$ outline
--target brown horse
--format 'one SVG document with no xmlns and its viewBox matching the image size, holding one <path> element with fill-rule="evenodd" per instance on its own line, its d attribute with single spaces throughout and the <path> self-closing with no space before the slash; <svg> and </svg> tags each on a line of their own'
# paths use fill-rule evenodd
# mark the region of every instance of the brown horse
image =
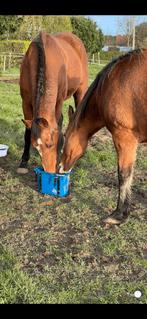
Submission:
<svg viewBox="0 0 147 319">
<path fill-rule="evenodd" d="M 101 128 L 106 127 L 111 133 L 117 154 L 118 162 L 118 170 L 119 190 L 117 206 L 116 210 L 104 221 L 111 224 L 119 224 L 129 215 L 131 186 L 134 165 L 138 143 L 147 142 L 147 50 L 143 49 L 141 50 L 135 50 L 124 55 L 110 62 L 98 75 L 87 91 L 80 105 L 74 115 L 71 106 L 69 110 L 70 120 L 66 133 L 65 143 L 59 171 L 61 172 L 70 170 L 78 159 L 84 154 L 90 137 Z"/>
<path fill-rule="evenodd" d="M 19 168 L 17 169 L 18 173 L 28 173 L 27 165 L 29 158 L 30 145 L 31 143 L 39 152 L 42 159 L 42 165 L 45 171 L 50 172 L 56 172 L 58 147 L 62 139 L 60 132 L 62 124 L 62 106 L 64 101 L 72 95 L 74 96 L 75 104 L 75 108 L 80 103 L 88 87 L 88 64 L 86 50 L 81 40 L 72 33 L 68 32 L 51 35 L 41 32 L 31 43 L 25 55 L 21 66 L 20 79 L 20 91 L 22 99 L 22 105 L 24 116 L 24 120 L 23 121 L 26 127 L 25 134 L 25 141 L 24 150 Z"/>
</svg>

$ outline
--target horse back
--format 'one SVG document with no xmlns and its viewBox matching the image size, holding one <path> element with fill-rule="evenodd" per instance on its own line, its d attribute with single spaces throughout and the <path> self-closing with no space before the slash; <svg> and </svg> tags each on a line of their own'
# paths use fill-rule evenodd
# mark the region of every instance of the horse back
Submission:
<svg viewBox="0 0 147 319">
<path fill-rule="evenodd" d="M 119 61 L 107 75 L 105 79 L 102 87 L 97 90 L 97 95 L 102 114 L 105 122 L 110 131 L 112 131 L 115 129 L 125 129 L 132 130 L 140 142 L 147 142 L 147 75 L 147 50 L 143 50 L 143 51 L 137 54 L 133 53 L 127 59 L 127 57 Z"/>
<path fill-rule="evenodd" d="M 67 32 L 63 33 L 58 33 L 54 38 L 63 55 L 63 59 L 65 64 L 66 70 L 66 76 L 68 87 L 68 92 L 75 91 L 79 86 L 83 84 L 87 89 L 88 85 L 88 60 L 86 50 L 82 42 L 78 37 L 71 33 Z M 70 92 L 69 95 L 71 95 Z"/>
<path fill-rule="evenodd" d="M 33 108 L 36 108 L 36 101 L 39 109 L 39 102 L 43 105 L 50 105 L 50 109 L 55 108 L 57 101 L 64 100 L 74 94 L 83 82 L 86 89 L 88 81 L 88 67 L 86 50 L 81 40 L 71 33 L 64 33 L 53 35 L 48 34 L 45 32 L 41 32 L 31 43 L 24 57 L 21 68 L 20 77 L 20 89 L 22 98 L 26 100 L 29 98 L 29 104 L 32 104 Z"/>
<path fill-rule="evenodd" d="M 74 34 L 70 32 L 65 32 L 61 33 L 58 33 L 54 35 L 55 38 L 64 40 L 65 41 L 75 50 L 81 60 L 81 62 L 85 63 L 85 62 L 89 61 L 87 59 L 87 55 L 86 50 L 82 41 Z"/>
</svg>

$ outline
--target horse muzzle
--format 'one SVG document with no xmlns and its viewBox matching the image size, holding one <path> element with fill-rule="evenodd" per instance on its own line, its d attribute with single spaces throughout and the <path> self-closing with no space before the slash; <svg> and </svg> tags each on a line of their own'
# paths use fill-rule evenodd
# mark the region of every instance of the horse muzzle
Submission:
<svg viewBox="0 0 147 319">
<path fill-rule="evenodd" d="M 58 167 L 58 171 L 60 174 L 67 173 L 71 172 L 72 168 L 68 169 L 67 170 L 65 166 L 64 168 L 64 166 L 61 162 Z"/>
</svg>

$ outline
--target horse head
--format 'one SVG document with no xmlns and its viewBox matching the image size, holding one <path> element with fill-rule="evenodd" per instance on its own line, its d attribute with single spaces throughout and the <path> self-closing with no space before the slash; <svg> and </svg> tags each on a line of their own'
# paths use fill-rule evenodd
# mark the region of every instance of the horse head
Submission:
<svg viewBox="0 0 147 319">
<path fill-rule="evenodd" d="M 69 106 L 68 114 L 69 118 L 69 123 L 65 134 L 65 138 L 63 152 L 59 166 L 59 171 L 60 173 L 70 171 L 74 165 L 77 160 L 83 155 L 86 149 L 88 142 L 88 138 L 86 134 L 85 133 L 85 128 L 80 126 L 80 122 L 78 125 L 75 125 L 76 111 L 75 113 L 72 107 L 73 106 Z"/>
<path fill-rule="evenodd" d="M 51 126 L 46 118 L 38 118 L 34 119 L 33 121 L 27 120 L 23 120 L 24 124 L 25 123 L 26 127 L 31 129 L 31 143 L 33 147 L 37 149 L 41 157 L 43 169 L 47 172 L 56 172 L 57 161 L 58 153 L 58 142 L 60 134 L 59 130 L 57 125 Z"/>
</svg>

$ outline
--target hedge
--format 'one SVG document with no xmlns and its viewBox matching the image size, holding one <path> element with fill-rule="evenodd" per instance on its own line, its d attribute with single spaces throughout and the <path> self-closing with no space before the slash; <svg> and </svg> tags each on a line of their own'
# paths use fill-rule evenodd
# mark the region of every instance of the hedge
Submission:
<svg viewBox="0 0 147 319">
<path fill-rule="evenodd" d="M 8 53 L 6 52 L 11 53 L 9 52 L 13 53 L 20 54 L 25 54 L 25 53 L 27 50 L 30 44 L 30 41 L 28 40 L 1 40 L 0 43 L 0 53 L 3 52 Z"/>
<path fill-rule="evenodd" d="M 110 61 L 114 58 L 116 58 L 121 55 L 125 53 L 124 52 L 116 51 L 110 51 L 106 52 L 104 51 L 100 51 L 99 56 L 100 60 L 106 61 Z M 88 54 L 89 61 L 90 60 L 92 60 L 94 56 L 94 60 L 95 62 L 98 61 L 98 53 L 96 53 L 92 55 Z"/>
<path fill-rule="evenodd" d="M 118 51 L 112 51 L 104 52 L 106 51 L 101 51 L 100 54 L 100 58 L 104 60 L 112 60 L 112 59 L 117 57 L 123 54 L 122 52 Z"/>
</svg>

